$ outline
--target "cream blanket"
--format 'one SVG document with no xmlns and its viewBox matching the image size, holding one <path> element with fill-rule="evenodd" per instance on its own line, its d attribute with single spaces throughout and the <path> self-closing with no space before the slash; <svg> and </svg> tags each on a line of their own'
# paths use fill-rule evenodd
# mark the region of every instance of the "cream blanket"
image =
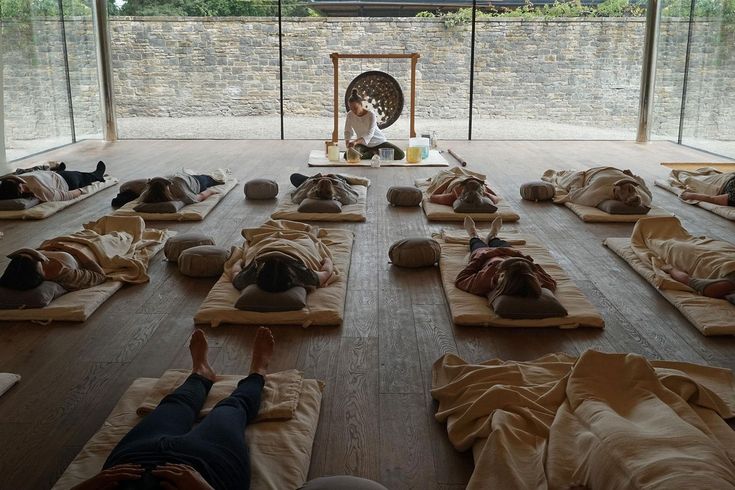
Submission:
<svg viewBox="0 0 735 490">
<path fill-rule="evenodd" d="M 735 178 L 735 172 L 722 172 L 714 168 L 707 167 L 692 171 L 672 169 L 668 180 L 671 185 L 680 189 L 713 196 L 722 194 L 725 186 L 731 178 Z"/>
<path fill-rule="evenodd" d="M 243 266 L 249 264 L 256 258 L 261 258 L 269 254 L 278 253 L 285 254 L 302 261 L 308 268 L 314 271 L 320 271 L 325 258 L 333 259 L 332 254 L 321 238 L 326 235 L 317 227 L 299 222 L 284 220 L 269 220 L 259 227 L 243 229 L 242 234 L 247 241 L 248 246 L 244 249 Z M 339 273 L 335 267 L 335 273 L 332 278 L 331 282 L 335 281 Z"/>
<path fill-rule="evenodd" d="M 691 288 L 675 280 L 661 269 L 667 264 L 700 279 L 716 279 L 735 272 L 735 244 L 704 237 L 695 237 L 689 234 L 676 217 L 655 217 L 640 219 L 634 227 L 631 238 L 631 247 L 640 260 L 651 267 L 656 275 L 655 286 L 662 289 L 671 289 L 694 292 Z"/>
<path fill-rule="evenodd" d="M 587 351 L 578 359 L 562 354 L 552 354 L 530 362 L 492 360 L 481 364 L 469 364 L 454 355 L 447 354 L 434 363 L 432 396 L 439 402 L 436 419 L 446 423 L 450 441 L 460 452 L 472 448 L 475 464 L 467 489 L 568 489 L 580 484 L 591 489 L 640 489 L 731 488 L 735 479 L 735 434 L 723 419 L 735 417 L 735 388 L 731 371 L 686 363 L 648 360 L 635 354 L 611 354 Z"/>
<path fill-rule="evenodd" d="M 146 229 L 144 220 L 139 217 L 105 216 L 94 222 L 83 224 L 84 230 L 45 241 L 39 248 L 43 250 L 65 251 L 75 256 L 82 262 L 93 260 L 100 266 L 108 279 L 130 283 L 141 283 L 149 281 L 147 270 L 150 259 L 160 249 L 160 245 L 172 234 L 168 230 Z"/>
<path fill-rule="evenodd" d="M 460 167 L 452 167 L 452 168 L 440 171 L 436 175 L 429 179 L 429 185 L 425 192 L 430 196 L 437 192 L 438 189 L 442 193 L 449 193 L 457 186 L 470 179 L 476 179 L 486 183 L 486 176 L 482 174 L 470 171 Z"/>
<path fill-rule="evenodd" d="M 566 170 L 558 171 L 549 169 L 543 175 L 541 179 L 555 185 L 555 194 L 553 201 L 558 204 L 570 202 L 591 207 L 595 207 L 605 200 L 613 199 L 613 187 L 616 182 L 622 179 L 631 179 L 637 182 L 636 192 L 640 196 L 642 205 L 650 207 L 652 200 L 652 194 L 641 177 L 624 173 L 623 171 L 613 167 L 597 167 L 582 171 Z"/>
</svg>

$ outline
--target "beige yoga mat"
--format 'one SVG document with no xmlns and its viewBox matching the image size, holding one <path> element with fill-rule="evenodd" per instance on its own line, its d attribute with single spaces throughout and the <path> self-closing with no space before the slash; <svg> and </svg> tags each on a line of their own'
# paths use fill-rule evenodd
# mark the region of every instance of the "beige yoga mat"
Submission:
<svg viewBox="0 0 735 490">
<path fill-rule="evenodd" d="M 302 385 L 297 407 L 292 418 L 285 420 L 269 420 L 248 425 L 245 433 L 249 451 L 252 475 L 250 488 L 254 490 L 298 489 L 307 479 L 313 443 L 318 423 L 322 394 L 322 383 L 312 379 L 304 379 Z M 53 488 L 57 490 L 67 490 L 90 478 L 100 471 L 108 455 L 123 436 L 142 419 L 136 411 L 146 400 L 150 393 L 155 391 L 159 380 L 155 378 L 141 378 L 134 381 L 122 397 L 100 429 L 94 434 L 67 468 Z"/>
<path fill-rule="evenodd" d="M 54 201 L 44 202 L 25 210 L 9 211 L 0 211 L 0 219 L 5 219 L 10 220 L 14 219 L 27 220 L 34 220 L 43 219 L 53 215 L 64 209 L 90 197 L 107 188 L 114 186 L 118 183 L 118 179 L 113 177 L 105 176 L 105 182 L 96 182 L 86 187 L 82 188 L 83 194 L 74 199 L 66 201 Z"/>
<path fill-rule="evenodd" d="M 693 162 L 663 162 L 659 165 L 675 170 L 697 170 L 704 167 L 708 167 L 715 168 L 723 172 L 735 171 L 735 162 L 699 162 L 701 163 Z"/>
<path fill-rule="evenodd" d="M 731 206 L 723 206 L 701 201 L 693 202 L 689 202 L 682 200 L 683 203 L 694 205 L 706 210 L 731 221 L 735 221 L 735 207 Z M 683 192 L 683 189 L 674 185 L 668 180 L 656 179 L 654 182 L 656 186 L 668 191 L 678 196 Z"/>
<path fill-rule="evenodd" d="M 426 190 L 428 188 L 427 179 L 417 179 L 415 184 L 423 193 L 422 207 L 429 221 L 464 221 L 464 218 L 468 216 L 472 218 L 477 222 L 493 221 L 497 217 L 501 217 L 504 222 L 514 222 L 520 220 L 520 215 L 509 205 L 503 197 L 496 206 L 498 210 L 494 213 L 457 213 L 451 206 L 440 204 L 430 202 Z"/>
<path fill-rule="evenodd" d="M 332 254 L 334 265 L 341 273 L 337 280 L 327 287 L 319 288 L 308 294 L 306 307 L 297 311 L 275 312 L 259 312 L 240 310 L 234 306 L 241 293 L 232 284 L 230 266 L 242 257 L 243 249 L 238 246 L 227 263 L 225 272 L 211 290 L 195 315 L 194 320 L 195 324 L 209 324 L 214 327 L 224 324 L 265 325 L 300 325 L 306 327 L 310 325 L 339 325 L 343 322 L 347 287 L 354 235 L 351 231 L 336 229 L 321 229 L 327 232 L 326 238 L 333 242 L 327 246 Z"/>
<path fill-rule="evenodd" d="M 467 264 L 469 253 L 466 237 L 447 236 L 439 241 L 441 248 L 440 269 L 442 283 L 454 323 L 458 325 L 473 325 L 491 327 L 547 327 L 574 328 L 582 326 L 596 327 L 600 328 L 604 327 L 604 321 L 601 315 L 551 255 L 549 251 L 532 238 L 522 235 L 507 234 L 501 237 L 513 243 L 521 243 L 513 247 L 529 256 L 557 281 L 557 290 L 554 294 L 568 312 L 568 316 L 542 319 L 512 319 L 502 318 L 493 311 L 486 298 L 460 290 L 455 285 L 456 276 Z"/>
<path fill-rule="evenodd" d="M 349 163 L 344 158 L 344 152 L 340 152 L 340 160 L 336 162 L 329 161 L 323 150 L 312 150 L 309 156 L 308 165 L 312 167 L 371 167 L 371 160 L 362 160 L 357 163 Z M 380 161 L 381 167 L 434 167 L 449 166 L 448 162 L 438 150 L 430 150 L 429 156 L 418 163 L 410 163 L 405 160 Z"/>
<path fill-rule="evenodd" d="M 237 186 L 237 178 L 230 178 L 220 185 L 209 188 L 218 192 L 204 200 L 197 203 L 184 206 L 177 213 L 145 213 L 137 212 L 133 209 L 139 204 L 138 200 L 131 201 L 112 213 L 113 215 L 132 216 L 139 216 L 148 221 L 202 221 L 219 203 L 231 191 Z"/>
<path fill-rule="evenodd" d="M 618 214 L 611 214 L 594 207 L 582 205 L 570 202 L 567 202 L 563 204 L 572 211 L 583 221 L 589 223 L 634 223 L 643 218 L 659 216 L 673 216 L 673 214 L 657 206 L 653 206 L 648 214 L 636 214 L 632 215 Z"/>
<path fill-rule="evenodd" d="M 278 206 L 271 216 L 274 219 L 283 219 L 295 221 L 313 221 L 336 222 L 365 222 L 367 215 L 367 197 L 368 187 L 360 185 L 352 185 L 358 194 L 358 202 L 354 204 L 343 206 L 341 213 L 304 213 L 298 211 L 299 206 L 291 201 L 290 191 L 281 197 Z"/>
<path fill-rule="evenodd" d="M 665 289 L 657 289 L 661 295 L 665 298 L 675 307 L 698 329 L 706 336 L 714 335 L 735 334 L 735 306 L 725 300 L 705 297 L 688 291 Z M 655 287 L 656 275 L 652 268 L 639 259 L 631 247 L 629 238 L 608 238 L 602 243 L 624 260 L 634 270 L 648 282 Z"/>
</svg>

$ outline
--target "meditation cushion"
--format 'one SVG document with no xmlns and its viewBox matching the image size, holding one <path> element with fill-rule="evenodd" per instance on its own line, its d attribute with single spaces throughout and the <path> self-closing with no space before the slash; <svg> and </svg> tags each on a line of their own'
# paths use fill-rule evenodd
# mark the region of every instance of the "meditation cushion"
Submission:
<svg viewBox="0 0 735 490">
<path fill-rule="evenodd" d="M 374 481 L 352 476 L 342 475 L 317 478 L 306 482 L 299 490 L 343 490 L 347 489 L 352 490 L 388 490 L 383 485 Z"/>
<path fill-rule="evenodd" d="M 28 209 L 39 204 L 40 200 L 34 197 L 28 198 L 6 199 L 0 200 L 0 211 L 12 211 L 23 210 Z"/>
<path fill-rule="evenodd" d="M 305 288 L 300 286 L 294 287 L 279 293 L 273 293 L 265 291 L 254 284 L 252 284 L 244 288 L 234 307 L 241 310 L 264 312 L 296 311 L 303 309 L 306 305 L 306 301 L 307 293 Z"/>
<path fill-rule="evenodd" d="M 277 182 L 269 179 L 254 179 L 247 182 L 244 187 L 244 192 L 247 199 L 262 200 L 273 199 L 277 197 L 279 190 Z"/>
<path fill-rule="evenodd" d="M 389 188 L 386 196 L 389 203 L 395 206 L 406 206 L 404 207 L 418 206 L 422 201 L 423 195 L 420 189 L 415 187 L 401 186 L 394 186 Z"/>
<path fill-rule="evenodd" d="M 141 195 L 148 185 L 149 179 L 138 179 L 134 180 L 127 181 L 121 184 L 119 190 L 120 193 L 124 192 L 128 192 L 133 193 L 139 196 Z"/>
<path fill-rule="evenodd" d="M 647 214 L 650 210 L 650 208 L 642 205 L 638 206 L 631 206 L 627 205 L 621 201 L 615 200 L 606 200 L 599 204 L 597 208 L 607 213 L 612 214 L 626 215 Z"/>
<path fill-rule="evenodd" d="M 538 298 L 534 298 L 506 295 L 498 296 L 492 303 L 492 307 L 495 313 L 504 318 L 515 319 L 538 319 L 560 317 L 567 316 L 567 311 L 550 290 L 542 287 L 542 295 Z"/>
<path fill-rule="evenodd" d="M 194 232 L 190 232 L 177 235 L 172 237 L 167 240 L 164 246 L 164 252 L 167 259 L 172 262 L 176 262 L 183 251 L 187 249 L 204 245 L 213 245 L 215 244 L 213 239 L 203 234 Z"/>
<path fill-rule="evenodd" d="M 331 199 L 327 200 L 321 199 L 315 199 L 307 198 L 302 201 L 298 208 L 298 212 L 305 213 L 340 213 L 342 210 L 342 205 L 339 201 Z"/>
<path fill-rule="evenodd" d="M 551 200 L 554 196 L 555 192 L 555 188 L 551 183 L 542 181 L 532 181 L 521 185 L 520 192 L 522 199 L 535 202 Z"/>
<path fill-rule="evenodd" d="M 460 199 L 459 198 L 455 200 L 452 207 L 456 213 L 493 213 L 497 211 L 497 208 L 489 198 L 483 196 L 479 202 L 467 202 Z"/>
<path fill-rule="evenodd" d="M 223 272 L 225 263 L 229 257 L 229 250 L 212 245 L 200 245 L 182 251 L 178 258 L 178 267 L 180 272 L 185 275 L 191 277 L 219 277 Z"/>
<path fill-rule="evenodd" d="M 0 287 L 0 309 L 42 308 L 47 306 L 56 298 L 68 292 L 57 283 L 49 281 L 44 281 L 38 286 L 29 290 L 16 290 L 4 287 Z"/>
<path fill-rule="evenodd" d="M 182 201 L 164 201 L 166 202 L 146 203 L 141 203 L 135 206 L 133 211 L 144 213 L 152 213 L 156 214 L 175 213 L 185 206 Z"/>
<path fill-rule="evenodd" d="M 428 238 L 410 238 L 400 240 L 392 244 L 389 250 L 389 257 L 393 265 L 401 267 L 412 268 L 429 267 L 438 263 L 441 253 L 441 249 L 439 243 L 432 239 Z"/>
</svg>

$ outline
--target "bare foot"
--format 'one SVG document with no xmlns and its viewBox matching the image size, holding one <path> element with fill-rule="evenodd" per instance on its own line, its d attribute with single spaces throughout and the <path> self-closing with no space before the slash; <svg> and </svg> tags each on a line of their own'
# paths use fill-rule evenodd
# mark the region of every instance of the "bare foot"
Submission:
<svg viewBox="0 0 735 490">
<path fill-rule="evenodd" d="M 275 343 L 274 338 L 270 329 L 266 327 L 259 327 L 255 339 L 253 346 L 251 366 L 250 372 L 265 375 L 270 361 L 272 357 Z"/>
<path fill-rule="evenodd" d="M 478 237 L 476 226 L 474 220 L 470 217 L 468 216 L 464 218 L 464 227 L 468 234 L 470 238 L 473 238 Z"/>
<path fill-rule="evenodd" d="M 200 329 L 196 329 L 192 335 L 189 347 L 192 359 L 192 372 L 197 374 L 212 381 L 216 381 L 216 374 L 209 364 L 208 361 L 208 343 L 204 332 Z"/>
</svg>

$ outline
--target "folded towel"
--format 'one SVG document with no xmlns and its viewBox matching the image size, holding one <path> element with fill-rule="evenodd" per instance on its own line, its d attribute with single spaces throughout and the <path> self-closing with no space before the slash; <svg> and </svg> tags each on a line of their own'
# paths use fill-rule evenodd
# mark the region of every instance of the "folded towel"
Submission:
<svg viewBox="0 0 735 490">
<path fill-rule="evenodd" d="M 471 238 L 464 232 L 443 229 L 438 233 L 433 233 L 431 238 L 440 239 L 447 243 L 464 244 L 468 244 Z M 525 245 L 527 240 L 515 237 L 512 234 L 504 233 L 497 238 L 505 240 L 512 245 Z M 478 230 L 478 235 L 484 240 L 490 230 Z"/>
<path fill-rule="evenodd" d="M 288 420 L 294 416 L 301 395 L 303 380 L 303 373 L 296 370 L 288 370 L 266 375 L 261 400 L 260 410 L 254 422 L 260 422 L 268 420 Z M 163 398 L 182 384 L 191 372 L 184 370 L 167 370 L 159 379 L 155 386 L 148 394 L 137 410 L 138 415 L 144 416 L 154 410 Z M 209 414 L 216 404 L 230 395 L 238 385 L 236 384 L 246 376 L 240 375 L 224 375 L 218 376 L 199 415 L 200 419 Z"/>
<path fill-rule="evenodd" d="M 9 373 L 0 373 L 0 396 L 7 392 L 11 387 L 21 379 L 20 375 Z"/>
</svg>

